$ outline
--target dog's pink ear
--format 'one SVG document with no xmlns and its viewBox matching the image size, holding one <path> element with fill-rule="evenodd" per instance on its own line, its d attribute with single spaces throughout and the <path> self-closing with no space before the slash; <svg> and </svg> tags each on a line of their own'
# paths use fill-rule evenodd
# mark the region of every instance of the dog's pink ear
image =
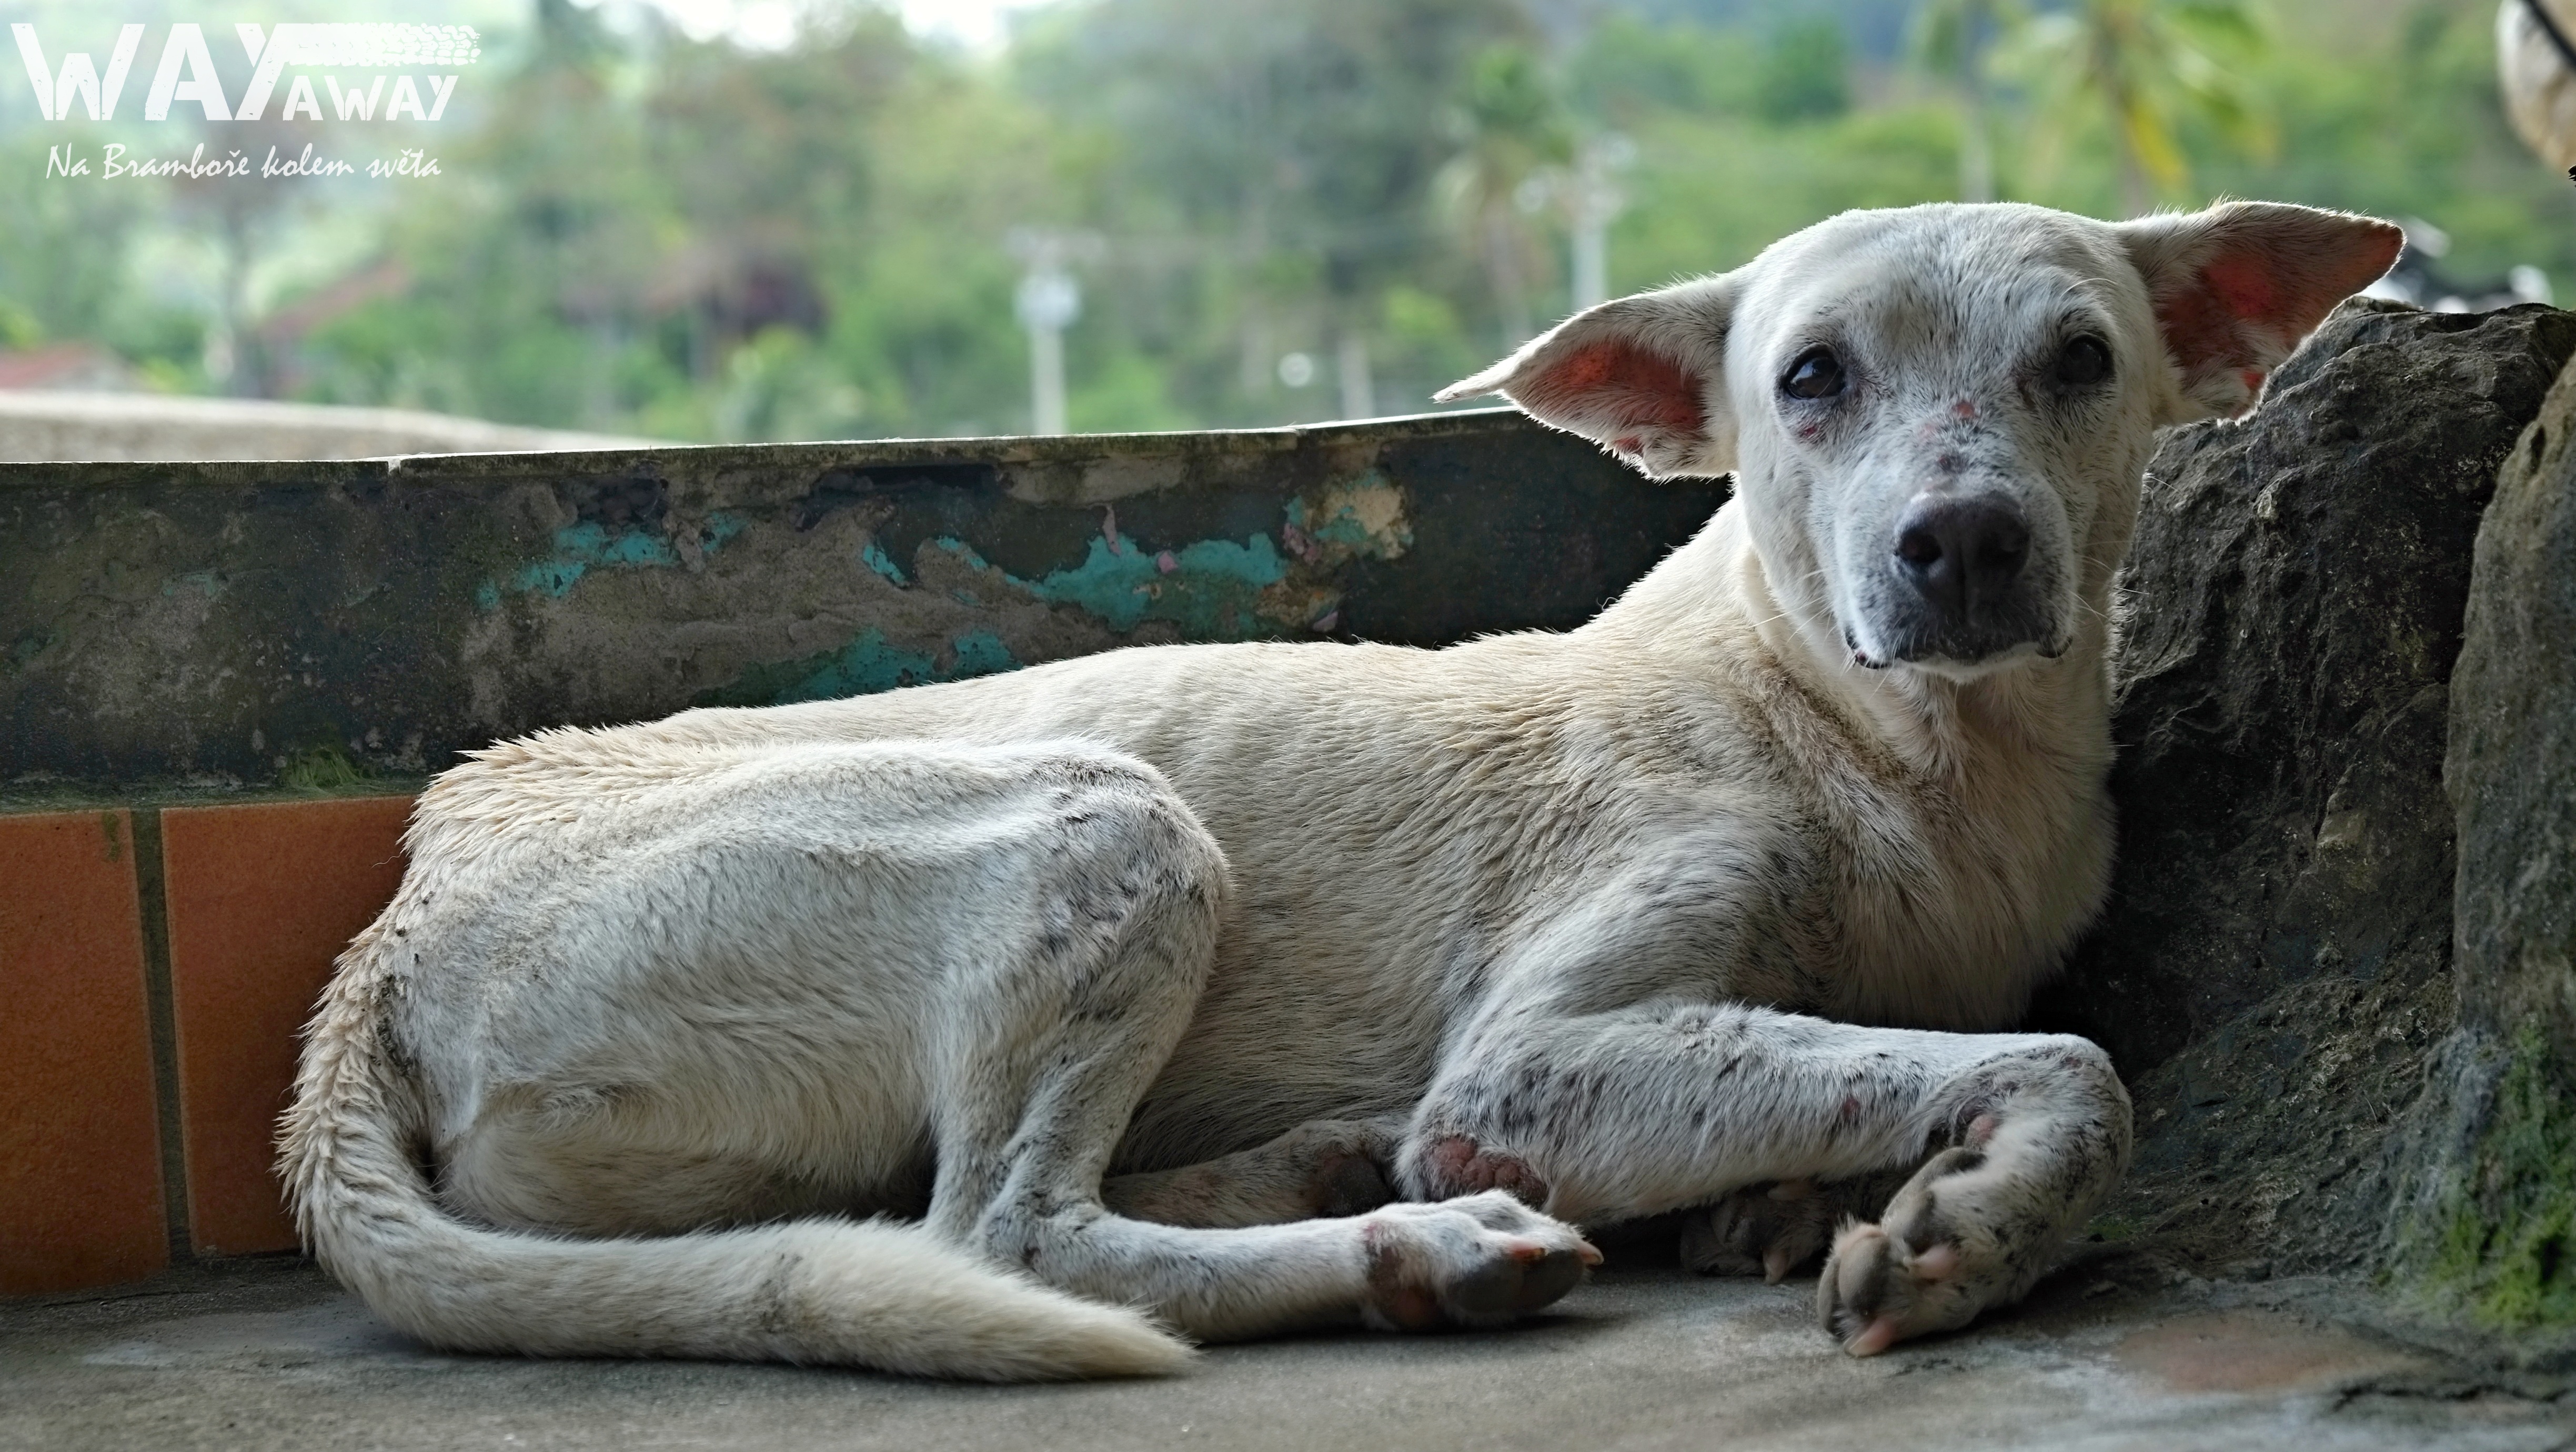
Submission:
<svg viewBox="0 0 2576 1452">
<path fill-rule="evenodd" d="M 2339 302 L 2387 272 L 2404 244 L 2401 229 L 2377 219 L 2286 204 L 2231 202 L 2197 213 L 2157 216 L 2121 224 L 2116 229 L 2147 285 L 2167 353 L 2180 371 L 2187 409 L 2176 421 L 2213 414 L 2233 417 L 2250 407 L 2267 376 Z"/>
<path fill-rule="evenodd" d="M 1722 358 L 1733 289 L 1722 276 L 1597 304 L 1522 347 L 1514 355 L 1436 395 L 1442 402 L 1497 391 L 1541 422 L 1590 438 L 1652 477 L 1715 476 L 1734 467 L 1735 432 L 1722 387 Z"/>
</svg>

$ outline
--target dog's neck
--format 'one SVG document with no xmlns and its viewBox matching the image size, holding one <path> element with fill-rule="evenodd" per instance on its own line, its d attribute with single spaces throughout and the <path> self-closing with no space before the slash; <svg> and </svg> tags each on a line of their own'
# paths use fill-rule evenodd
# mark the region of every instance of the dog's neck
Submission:
<svg viewBox="0 0 2576 1452">
<path fill-rule="evenodd" d="M 1596 627 L 1634 636 L 1667 656 L 1752 651 L 1798 686 L 1800 693 L 1863 733 L 1912 771 L 1946 777 L 1969 771 L 1996 752 L 2063 754 L 2071 740 L 2107 742 L 2110 570 L 2086 570 L 2079 621 L 2068 649 L 2055 659 L 2030 658 L 1963 682 L 1904 665 L 1873 670 L 1855 663 L 1819 593 L 1779 588 L 1780 578 L 1799 574 L 1766 562 L 1740 507 L 1730 502 L 1704 529 L 1602 613 Z"/>
</svg>

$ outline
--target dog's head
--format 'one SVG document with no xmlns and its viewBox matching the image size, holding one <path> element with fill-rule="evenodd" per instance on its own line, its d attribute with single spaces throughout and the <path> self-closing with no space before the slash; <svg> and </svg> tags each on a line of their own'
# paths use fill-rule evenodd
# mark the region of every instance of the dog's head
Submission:
<svg viewBox="0 0 2576 1452">
<path fill-rule="evenodd" d="M 1738 473 L 1738 497 L 1776 595 L 1820 641 L 1870 669 L 1903 665 L 1961 679 L 2067 649 L 2082 611 L 2105 592 L 2133 528 L 2139 483 L 2158 427 L 2248 409 L 2267 375 L 2338 301 L 2380 275 L 2396 257 L 2403 234 L 2379 220 L 2279 204 L 2237 203 L 2114 225 L 2021 204 L 1945 205 L 1843 214 L 1778 242 L 1740 270 L 1592 307 L 1440 397 L 1499 391 L 1539 420 L 1591 438 L 1653 477 Z"/>
</svg>

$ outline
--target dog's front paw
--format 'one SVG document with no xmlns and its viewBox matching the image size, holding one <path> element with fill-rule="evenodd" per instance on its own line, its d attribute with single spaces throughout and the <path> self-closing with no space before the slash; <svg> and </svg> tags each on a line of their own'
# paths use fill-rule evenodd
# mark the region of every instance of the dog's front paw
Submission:
<svg viewBox="0 0 2576 1452">
<path fill-rule="evenodd" d="M 2017 1201 L 2028 1198 L 2011 1175 L 2000 1172 L 1983 1148 L 1959 1147 L 1932 1156 L 1895 1196 L 1877 1224 L 1846 1223 L 1837 1234 L 1818 1286 L 1820 1324 L 1853 1356 L 1871 1356 L 1904 1339 L 1965 1326 L 1987 1307 L 2017 1298 L 2037 1277 L 2056 1241 L 2054 1217 Z"/>
<path fill-rule="evenodd" d="M 1894 1195 L 1875 1224 L 1847 1223 L 1836 1237 L 1817 1292 L 1822 1327 L 1854 1355 L 1872 1355 L 1903 1339 L 1964 1326 L 1984 1310 L 2020 1299 L 2048 1268 L 2065 1236 L 2091 1214 L 2125 1170 L 2131 1143 L 2130 1105 L 2105 1053 L 2089 1044 L 2063 1039 L 2036 1053 L 1989 1065 L 1960 1088 L 1961 1143 L 1930 1156 Z"/>
<path fill-rule="evenodd" d="M 1571 1291 L 1603 1257 L 1575 1228 L 1527 1208 L 1506 1191 L 1492 1191 L 1434 1204 L 1409 1203 L 1384 1206 L 1361 1218 L 1368 1263 L 1368 1293 L 1363 1318 L 1381 1330 L 1425 1330 L 1444 1325 L 1486 1326 L 1501 1324 L 1544 1307 Z"/>
<path fill-rule="evenodd" d="M 1837 1201 L 1809 1180 L 1800 1179 L 1749 1186 L 1691 1213 L 1683 1221 L 1679 1254 L 1683 1266 L 1706 1275 L 1759 1275 L 1774 1284 L 1824 1250 L 1831 1235 Z"/>
</svg>

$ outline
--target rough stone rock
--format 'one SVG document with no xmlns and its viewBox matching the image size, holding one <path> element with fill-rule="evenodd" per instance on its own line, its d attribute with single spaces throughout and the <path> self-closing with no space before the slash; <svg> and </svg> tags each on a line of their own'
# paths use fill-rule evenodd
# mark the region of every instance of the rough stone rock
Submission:
<svg viewBox="0 0 2576 1452">
<path fill-rule="evenodd" d="M 2131 1080 L 2142 1133 L 2130 1184 L 2095 1230 L 2107 1239 L 2145 1238 L 2207 1271 L 2352 1270 L 2372 1264 L 2382 1242 L 2397 1167 L 2389 1130 L 2421 1095 L 2428 1057 L 2454 1025 L 2450 964 L 2453 826 L 2440 779 L 2474 538 L 2500 465 L 2576 345 L 2576 315 L 2534 305 L 2468 316 L 2360 301 L 2344 307 L 2276 374 L 2255 414 L 2175 432 L 2152 461 L 2140 529 L 2124 578 L 2113 791 L 2122 817 L 2120 859 L 2106 916 L 2037 1007 L 2038 1022 L 2103 1042 Z"/>
<path fill-rule="evenodd" d="M 2457 816 L 2455 967 L 2460 1029 L 2445 1047 L 2401 1171 L 2393 1253 L 2402 1278 L 2434 1305 L 2508 1339 L 2519 1360 L 2576 1360 L 2576 368 L 2561 377 L 2503 469 L 2477 538 L 2462 650 L 2453 675 L 2444 782 Z"/>
</svg>

